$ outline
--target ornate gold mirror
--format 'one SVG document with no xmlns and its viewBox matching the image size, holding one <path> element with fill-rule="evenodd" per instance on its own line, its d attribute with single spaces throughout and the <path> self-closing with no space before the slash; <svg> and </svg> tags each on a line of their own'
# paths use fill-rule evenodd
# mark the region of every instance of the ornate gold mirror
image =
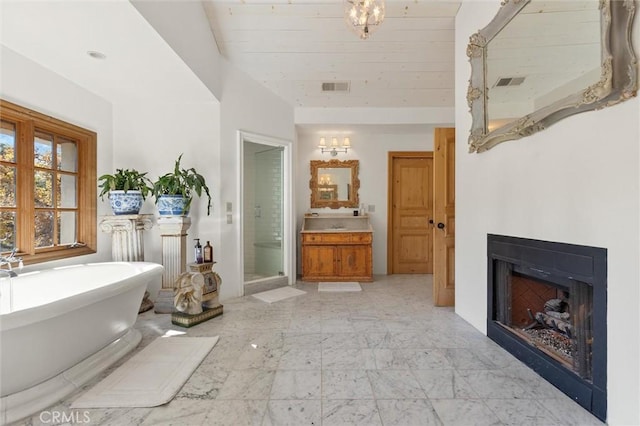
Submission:
<svg viewBox="0 0 640 426">
<path fill-rule="evenodd" d="M 311 180 L 310 178 L 311 200 L 311 208 L 317 208 L 328 207 L 334 209 L 342 207 L 359 207 L 359 199 L 358 192 L 360 184 L 358 176 L 359 160 L 349 160 L 345 161 L 335 160 L 326 161 L 312 160 L 310 164 Z"/>
<path fill-rule="evenodd" d="M 471 37 L 467 50 L 472 69 L 467 98 L 473 120 L 469 141 L 469 152 L 483 152 L 502 142 L 527 136 L 544 129 L 568 116 L 613 105 L 636 95 L 638 80 L 638 66 L 631 41 L 632 25 L 636 7 L 634 1 L 604 0 L 580 0 L 559 2 L 539 0 L 504 0 L 503 5 L 490 23 Z"/>
</svg>

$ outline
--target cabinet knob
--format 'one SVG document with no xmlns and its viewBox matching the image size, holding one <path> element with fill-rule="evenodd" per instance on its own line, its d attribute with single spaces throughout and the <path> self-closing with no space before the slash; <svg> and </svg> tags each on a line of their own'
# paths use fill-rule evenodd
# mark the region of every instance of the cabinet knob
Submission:
<svg viewBox="0 0 640 426">
<path fill-rule="evenodd" d="M 441 222 L 440 221 L 437 225 L 438 230 L 439 229 L 443 229 L 445 228 L 445 224 Z"/>
</svg>

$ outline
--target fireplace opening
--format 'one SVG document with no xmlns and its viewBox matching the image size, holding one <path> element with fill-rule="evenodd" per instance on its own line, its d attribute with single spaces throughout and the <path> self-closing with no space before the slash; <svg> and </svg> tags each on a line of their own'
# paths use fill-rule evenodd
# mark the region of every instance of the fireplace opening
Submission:
<svg viewBox="0 0 640 426">
<path fill-rule="evenodd" d="M 606 270 L 606 249 L 488 234 L 488 304 L 487 335 L 600 419 L 606 420 L 606 347 L 607 343 L 606 322 L 607 293 Z"/>
<path fill-rule="evenodd" d="M 510 282 L 509 289 L 500 302 L 505 304 L 504 313 L 497 322 L 587 381 L 591 381 L 592 377 L 591 365 L 592 357 L 592 286 L 574 280 L 568 287 L 521 274 L 513 271 L 508 278 Z"/>
</svg>

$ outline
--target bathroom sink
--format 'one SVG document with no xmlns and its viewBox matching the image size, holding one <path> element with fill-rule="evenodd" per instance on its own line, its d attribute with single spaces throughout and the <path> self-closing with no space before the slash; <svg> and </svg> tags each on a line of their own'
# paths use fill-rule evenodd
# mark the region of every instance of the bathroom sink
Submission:
<svg viewBox="0 0 640 426">
<path fill-rule="evenodd" d="M 356 216 L 340 214 L 327 214 L 325 215 L 317 215 L 309 217 L 305 217 L 302 232 L 359 232 L 370 232 L 372 231 L 368 216 Z"/>
</svg>

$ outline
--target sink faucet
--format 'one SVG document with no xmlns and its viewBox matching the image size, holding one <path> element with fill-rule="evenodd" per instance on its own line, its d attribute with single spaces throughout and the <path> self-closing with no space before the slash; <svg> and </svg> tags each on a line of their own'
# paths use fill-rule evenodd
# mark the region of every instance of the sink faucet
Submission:
<svg viewBox="0 0 640 426">
<path fill-rule="evenodd" d="M 10 276 L 13 277 L 17 276 L 16 272 L 12 268 L 12 264 L 17 263 L 18 265 L 18 269 L 23 269 L 23 262 L 21 257 L 16 257 L 15 255 L 19 248 L 13 248 L 11 252 L 8 256 L 4 256 L 0 255 L 0 270 L 3 265 L 7 265 L 7 269 Z"/>
</svg>

